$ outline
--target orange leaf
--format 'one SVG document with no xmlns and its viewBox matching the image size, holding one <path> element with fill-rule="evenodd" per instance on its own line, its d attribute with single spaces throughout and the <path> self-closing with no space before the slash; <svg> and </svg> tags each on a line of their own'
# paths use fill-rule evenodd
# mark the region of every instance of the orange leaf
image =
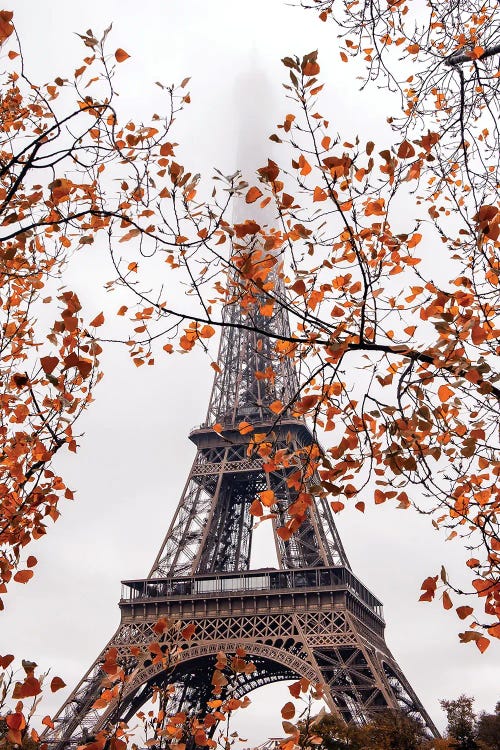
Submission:
<svg viewBox="0 0 500 750">
<path fill-rule="evenodd" d="M 249 511 L 251 515 L 259 517 L 262 517 L 264 513 L 262 503 L 257 499 L 255 499 L 251 504 Z"/>
<path fill-rule="evenodd" d="M 477 346 L 483 343 L 487 338 L 487 334 L 483 326 L 477 324 L 472 327 L 471 336 L 473 344 Z"/>
<path fill-rule="evenodd" d="M 472 584 L 478 593 L 479 597 L 487 596 L 494 591 L 494 582 L 490 580 L 482 579 L 476 579 L 472 581 Z"/>
<path fill-rule="evenodd" d="M 196 628 L 195 623 L 191 623 L 181 630 L 181 634 L 184 639 L 189 640 L 191 639 L 195 632 Z"/>
<path fill-rule="evenodd" d="M 449 595 L 446 591 L 444 592 L 443 593 L 443 599 L 442 597 L 443 605 L 444 609 L 447 610 L 451 609 L 453 606 L 453 604 Z"/>
<path fill-rule="evenodd" d="M 319 397 L 318 395 L 309 395 L 304 397 L 296 403 L 294 407 L 295 412 L 299 414 L 304 414 L 317 404 Z"/>
<path fill-rule="evenodd" d="M 8 727 L 13 730 L 18 731 L 23 730 L 26 726 L 26 721 L 24 715 L 19 712 L 9 714 L 5 717 L 5 721 Z"/>
<path fill-rule="evenodd" d="M 422 235 L 419 233 L 414 233 L 412 237 L 406 243 L 408 248 L 412 248 L 419 244 L 422 239 Z"/>
<path fill-rule="evenodd" d="M 290 701 L 289 701 L 282 707 L 281 712 L 283 719 L 288 720 L 292 719 L 294 717 L 295 713 L 295 708 L 294 704 Z"/>
<path fill-rule="evenodd" d="M 304 156 L 304 155 L 301 154 L 299 158 L 298 164 L 300 168 L 300 173 L 303 177 L 304 176 L 308 175 L 312 170 L 312 169 L 309 163 Z"/>
<path fill-rule="evenodd" d="M 101 326 L 104 322 L 104 316 L 102 312 L 101 312 L 91 321 L 89 325 L 93 327 L 97 327 Z"/>
<path fill-rule="evenodd" d="M 476 641 L 476 645 L 479 650 L 483 654 L 490 644 L 490 640 L 488 638 L 484 637 L 479 637 Z"/>
<path fill-rule="evenodd" d="M 473 612 L 473 608 L 469 606 L 465 605 L 457 607 L 456 611 L 459 618 L 463 620 L 464 619 L 469 616 Z"/>
<path fill-rule="evenodd" d="M 260 499 L 262 503 L 265 507 L 271 507 L 275 502 L 275 495 L 273 490 L 266 490 L 260 493 L 259 492 Z"/>
<path fill-rule="evenodd" d="M 248 204 L 255 202 L 257 199 L 263 195 L 262 191 L 261 191 L 256 187 L 251 187 L 248 192 L 245 199 Z"/>
<path fill-rule="evenodd" d="M 454 394 L 454 392 L 450 387 L 446 385 L 443 385 L 439 387 L 438 392 L 438 396 L 441 402 L 443 403 L 450 399 Z"/>
<path fill-rule="evenodd" d="M 488 631 L 489 635 L 494 636 L 492 637 L 500 638 L 500 623 L 498 623 L 488 628 Z"/>
<path fill-rule="evenodd" d="M 303 72 L 305 76 L 314 76 L 318 75 L 320 71 L 320 65 L 316 62 L 308 61 L 303 67 Z"/>
<path fill-rule="evenodd" d="M 313 198 L 313 202 L 318 202 L 323 201 L 327 199 L 327 195 L 325 191 L 320 187 L 316 186 L 314 190 Z"/>
<path fill-rule="evenodd" d="M 240 434 L 244 435 L 249 433 L 252 432 L 253 428 L 252 424 L 246 421 L 243 421 L 239 423 L 238 428 Z"/>
<path fill-rule="evenodd" d="M 21 583 L 27 583 L 33 576 L 34 575 L 32 570 L 19 570 L 14 576 L 14 581 Z"/>
<path fill-rule="evenodd" d="M 32 568 L 33 567 L 37 564 L 37 560 L 34 556 L 30 555 L 31 556 L 28 556 L 26 563 L 28 568 Z"/>
<path fill-rule="evenodd" d="M 120 63 L 124 61 L 130 57 L 130 56 L 126 51 L 121 48 L 118 48 L 115 52 L 115 59 L 116 59 L 118 63 Z"/>
<path fill-rule="evenodd" d="M 283 403 L 278 400 L 274 400 L 269 406 L 269 408 L 273 413 L 278 414 L 283 410 Z"/>
<path fill-rule="evenodd" d="M 211 337 L 215 334 L 215 330 L 212 326 L 207 324 L 203 326 L 199 333 L 200 337 L 205 338 L 209 338 Z"/>
</svg>

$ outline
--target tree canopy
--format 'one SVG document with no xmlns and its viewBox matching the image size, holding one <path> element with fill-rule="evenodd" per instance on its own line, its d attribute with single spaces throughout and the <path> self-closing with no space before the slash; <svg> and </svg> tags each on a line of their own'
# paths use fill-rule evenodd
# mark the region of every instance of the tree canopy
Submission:
<svg viewBox="0 0 500 750">
<path fill-rule="evenodd" d="M 122 47 L 109 52 L 109 28 L 101 35 L 80 33 L 85 55 L 72 76 L 41 85 L 27 73 L 10 11 L 0 11 L 0 41 L 6 66 L 0 93 L 0 239 L 2 472 L 0 485 L 2 594 L 11 580 L 27 584 L 37 562 L 28 545 L 47 532 L 48 522 L 57 520 L 59 500 L 73 496 L 52 463 L 63 447 L 76 452 L 75 422 L 92 401 L 102 347 L 110 339 L 122 342 L 136 367 L 154 364 L 156 350 L 188 352 L 207 343 L 223 325 L 252 325 L 252 308 L 271 321 L 277 308 L 287 309 L 291 323 L 290 335 L 276 335 L 271 325 L 261 332 L 272 338 L 277 358 L 294 360 L 301 386 L 289 403 L 272 402 L 270 420 L 285 412 L 312 420 L 325 449 L 316 449 L 307 457 L 277 454 L 272 434 L 253 436 L 252 449 L 272 467 L 294 462 L 298 488 L 305 474 L 318 468 L 322 485 L 302 494 L 280 534 L 291 537 L 318 495 L 328 495 L 337 514 L 350 502 L 363 514 L 367 502 L 413 506 L 469 550 L 470 588 L 466 592 L 450 571 L 424 571 L 421 600 L 431 601 L 439 590 L 443 606 L 467 623 L 459 637 L 484 651 L 499 634 L 500 593 L 498 523 L 499 428 L 498 307 L 500 233 L 498 99 L 498 27 L 493 4 L 469 2 L 423 6 L 415 1 L 353 3 L 340 10 L 328 0 L 302 2 L 332 28 L 332 38 L 345 65 L 360 65 L 364 86 L 381 85 L 392 95 L 391 140 L 379 143 L 336 132 L 322 106 L 321 62 L 316 51 L 283 58 L 288 113 L 270 135 L 282 156 L 257 165 L 252 185 L 240 176 L 217 173 L 213 183 L 180 163 L 173 122 L 189 100 L 187 78 L 177 88 L 160 85 L 165 97 L 165 113 L 138 122 L 119 111 L 114 73 L 129 57 Z M 125 303 L 90 316 L 72 290 L 64 286 L 64 271 L 75 251 L 82 252 L 95 243 L 110 255 L 116 276 L 106 283 Z M 192 302 L 183 309 L 169 304 L 166 289 L 170 283 L 185 284 Z M 229 209 L 234 198 L 245 204 L 249 214 L 234 222 Z M 228 322 L 227 309 L 236 306 L 248 312 L 246 322 Z M 271 502 L 254 506 L 256 518 L 265 518 L 273 509 Z M 146 269 L 160 261 L 165 275 L 152 278 Z M 474 606 L 459 603 L 463 594 L 475 596 Z M 272 382 L 271 368 L 255 376 Z M 245 421 L 239 429 L 253 435 L 253 426 Z"/>
</svg>

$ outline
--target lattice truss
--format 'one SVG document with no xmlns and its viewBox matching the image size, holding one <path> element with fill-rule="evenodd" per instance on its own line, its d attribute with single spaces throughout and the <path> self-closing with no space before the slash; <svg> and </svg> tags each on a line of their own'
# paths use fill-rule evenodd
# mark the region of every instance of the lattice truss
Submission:
<svg viewBox="0 0 500 750">
<path fill-rule="evenodd" d="M 127 721 L 152 696 L 153 686 L 178 685 L 168 709 L 172 714 L 184 707 L 192 711 L 205 709 L 207 701 L 212 697 L 210 677 L 218 650 L 233 654 L 238 647 L 243 647 L 257 667 L 254 673 L 237 675 L 230 679 L 231 694 L 238 698 L 267 683 L 304 677 L 314 683 L 323 685 L 329 707 L 347 721 L 365 722 L 376 712 L 389 706 L 400 706 L 435 731 L 432 723 L 382 639 L 373 635 L 369 642 L 359 635 L 361 623 L 347 611 L 313 610 L 297 613 L 260 614 L 253 616 L 206 617 L 195 620 L 195 635 L 188 643 L 182 638 L 179 621 L 160 637 L 154 632 L 154 620 L 122 625 L 55 718 L 55 729 L 43 737 L 53 746 L 73 745 L 91 737 L 102 727 L 120 720 Z M 124 691 L 106 709 L 99 711 L 92 706 L 100 694 L 103 675 L 101 668 L 106 651 L 112 647 L 118 650 L 117 660 L 127 676 Z"/>
<path fill-rule="evenodd" d="M 221 371 L 215 378 L 205 422 L 210 425 L 219 422 L 225 426 L 236 425 L 241 421 L 264 422 L 269 420 L 269 404 L 278 399 L 285 405 L 289 404 L 297 394 L 299 385 L 297 375 L 291 359 L 286 353 L 281 355 L 276 351 L 276 340 L 290 338 L 290 327 L 287 313 L 282 305 L 277 305 L 272 316 L 263 316 L 259 311 L 259 305 L 243 311 L 237 303 L 225 307 L 223 318 L 226 325 L 222 330 L 218 359 L 218 364 Z"/>
<path fill-rule="evenodd" d="M 262 490 L 272 489 L 276 497 L 274 527 L 283 526 L 289 518 L 287 510 L 299 493 L 289 486 L 287 480 L 294 467 L 268 473 L 264 472 L 262 459 L 248 456 L 248 442 L 231 443 L 223 434 L 223 444 L 198 449 L 189 477 L 169 530 L 150 573 L 150 577 L 178 576 L 221 571 L 243 571 L 249 569 L 254 518 L 250 514 L 250 505 Z M 307 519 L 288 542 L 275 535 L 279 566 L 286 569 L 324 565 L 349 565 L 326 498 L 320 497 L 310 511 Z M 287 434 L 276 440 L 276 448 L 297 451 L 312 443 L 312 434 L 299 420 L 289 420 Z M 314 474 L 308 483 L 319 485 L 319 478 Z M 221 440 L 214 432 L 214 440 Z"/>
</svg>

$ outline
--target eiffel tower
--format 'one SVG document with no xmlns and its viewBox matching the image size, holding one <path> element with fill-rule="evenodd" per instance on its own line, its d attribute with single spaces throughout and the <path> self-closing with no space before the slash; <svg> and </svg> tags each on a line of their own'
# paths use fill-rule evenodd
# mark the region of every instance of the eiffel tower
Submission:
<svg viewBox="0 0 500 750">
<path fill-rule="evenodd" d="M 122 582 L 121 621 L 116 632 L 56 715 L 53 728 L 41 737 L 54 749 L 73 747 L 118 720 L 128 721 L 151 697 L 156 687 L 175 684 L 176 710 L 203 710 L 212 696 L 211 676 L 218 651 L 233 653 L 242 646 L 257 668 L 252 674 L 239 674 L 231 694 L 238 698 L 265 684 L 302 678 L 323 686 L 327 707 L 347 722 L 364 723 L 384 708 L 403 709 L 421 721 L 430 735 L 440 736 L 385 642 L 382 604 L 353 573 L 334 522 L 328 499 L 320 494 L 306 512 L 305 520 L 289 539 L 276 533 L 291 520 L 287 510 L 297 499 L 298 491 L 289 480 L 292 468 L 266 469 L 263 458 L 249 448 L 253 433 L 272 434 L 275 450 L 301 452 L 316 444 L 305 420 L 285 410 L 278 421 L 269 407 L 272 402 L 292 403 L 300 385 L 291 359 L 277 354 L 275 340 L 291 336 L 286 305 L 275 305 L 273 316 L 263 315 L 258 301 L 249 306 L 236 302 L 226 305 L 217 368 L 205 422 L 188 435 L 196 447 L 196 456 L 166 537 L 147 578 Z M 253 517 L 250 512 L 251 503 L 265 490 L 274 492 L 273 526 L 278 568 L 250 569 Z M 128 678 L 119 700 L 113 699 L 103 711 L 93 706 L 101 691 L 104 658 L 111 647 Z M 184 628 L 193 622 L 195 635 L 187 641 L 178 627 L 173 627 L 160 637 L 155 627 L 161 617 Z M 176 655 L 165 669 L 165 659 L 154 659 L 147 645 L 159 641 L 162 652 Z M 253 425 L 250 434 L 241 429 L 241 422 Z M 308 479 L 309 487 L 320 483 L 315 474 Z"/>
</svg>

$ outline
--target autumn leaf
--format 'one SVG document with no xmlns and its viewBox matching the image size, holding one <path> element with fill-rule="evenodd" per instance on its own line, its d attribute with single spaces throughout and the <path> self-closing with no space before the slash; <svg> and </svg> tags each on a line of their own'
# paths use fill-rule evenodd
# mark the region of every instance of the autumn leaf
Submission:
<svg viewBox="0 0 500 750">
<path fill-rule="evenodd" d="M 275 494 L 273 490 L 266 490 L 259 493 L 260 500 L 262 504 L 266 507 L 271 507 L 276 501 Z"/>
<path fill-rule="evenodd" d="M 425 592 L 420 596 L 420 601 L 432 601 L 435 595 L 437 585 L 438 575 L 426 578 L 421 585 L 421 589 Z"/>
<path fill-rule="evenodd" d="M 191 640 L 196 630 L 196 625 L 193 623 L 189 623 L 189 624 L 182 629 L 181 628 L 181 633 L 182 637 L 186 640 Z"/>
<path fill-rule="evenodd" d="M 292 719 L 294 717 L 295 713 L 295 708 L 294 704 L 290 701 L 289 701 L 282 707 L 281 712 L 283 719 L 288 720 Z"/>
<path fill-rule="evenodd" d="M 130 56 L 126 51 L 121 48 L 118 48 L 115 52 L 115 58 L 118 63 L 120 63 L 124 61 L 130 57 Z"/>
<path fill-rule="evenodd" d="M 249 203 L 253 203 L 259 198 L 263 195 L 262 191 L 260 190 L 256 187 L 251 187 L 247 193 L 245 199 L 246 203 L 251 204 Z"/>
<path fill-rule="evenodd" d="M 250 514 L 254 516 L 261 517 L 264 515 L 264 512 L 262 503 L 257 499 L 255 499 L 251 504 L 249 510 Z"/>
<path fill-rule="evenodd" d="M 456 608 L 456 611 L 459 618 L 463 620 L 464 619 L 470 615 L 471 615 L 473 611 L 472 607 L 467 605 L 463 605 Z"/>
<path fill-rule="evenodd" d="M 55 692 L 62 688 L 66 686 L 66 685 L 63 680 L 59 677 L 55 676 L 51 681 L 50 686 L 51 692 Z"/>
<path fill-rule="evenodd" d="M 415 156 L 415 149 L 412 144 L 405 140 L 399 145 L 397 153 L 398 157 L 405 159 Z"/>
<path fill-rule="evenodd" d="M 445 385 L 441 385 L 438 390 L 438 396 L 441 402 L 443 403 L 450 399 L 454 394 L 454 392 L 449 386 Z"/>
<path fill-rule="evenodd" d="M 12 11 L 2 10 L 0 12 L 0 43 L 2 43 L 14 32 L 14 27 L 12 23 L 13 13 Z"/>
<path fill-rule="evenodd" d="M 453 606 L 453 604 L 449 595 L 448 592 L 444 591 L 443 594 L 442 600 L 444 609 L 447 610 L 451 609 Z"/>
<path fill-rule="evenodd" d="M 327 195 L 325 191 L 317 185 L 314 190 L 313 196 L 313 200 L 314 202 L 318 202 L 323 201 L 327 199 Z"/>
<path fill-rule="evenodd" d="M 15 573 L 13 578 L 16 582 L 25 584 L 32 578 L 34 574 L 32 570 L 20 570 Z"/>
<path fill-rule="evenodd" d="M 104 322 L 104 316 L 102 312 L 101 312 L 91 321 L 89 325 L 93 327 L 97 327 L 101 326 Z"/>
<path fill-rule="evenodd" d="M 4 656 L 0 656 L 0 668 L 4 669 L 4 670 L 8 668 L 11 663 L 13 662 L 15 657 L 12 654 L 8 654 Z"/>
</svg>

